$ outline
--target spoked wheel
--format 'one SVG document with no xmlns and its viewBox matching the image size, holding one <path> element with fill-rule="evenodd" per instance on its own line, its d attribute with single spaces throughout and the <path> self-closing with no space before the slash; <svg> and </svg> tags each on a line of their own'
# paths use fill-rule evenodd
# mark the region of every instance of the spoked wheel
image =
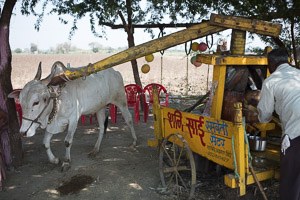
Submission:
<svg viewBox="0 0 300 200">
<path fill-rule="evenodd" d="M 159 170 L 162 186 L 169 192 L 177 195 L 178 197 L 185 193 L 185 194 L 189 192 L 189 199 L 193 198 L 195 190 L 196 182 L 196 173 L 195 164 L 192 152 L 188 144 L 182 136 L 178 133 L 174 133 L 165 138 L 162 144 L 160 149 L 159 162 Z"/>
</svg>

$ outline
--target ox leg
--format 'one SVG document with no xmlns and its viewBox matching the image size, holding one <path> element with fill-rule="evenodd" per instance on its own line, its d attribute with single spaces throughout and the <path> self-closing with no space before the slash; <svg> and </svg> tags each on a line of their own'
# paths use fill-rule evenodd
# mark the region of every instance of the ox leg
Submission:
<svg viewBox="0 0 300 200">
<path fill-rule="evenodd" d="M 77 127 L 77 123 L 72 122 L 69 124 L 68 131 L 68 132 L 65 138 L 64 142 L 66 147 L 66 151 L 64 160 L 62 166 L 62 171 L 65 171 L 69 169 L 70 167 L 71 158 L 70 155 L 70 150 L 72 145 L 73 137 Z"/>
<path fill-rule="evenodd" d="M 54 156 L 51 150 L 50 143 L 51 139 L 53 135 L 54 134 L 48 133 L 50 132 L 45 131 L 44 140 L 43 138 L 43 143 L 47 153 L 48 158 L 50 162 L 50 163 L 57 164 L 59 163 L 59 159 Z"/>
<path fill-rule="evenodd" d="M 127 104 L 125 105 L 127 106 L 118 106 L 126 123 L 129 127 L 130 128 L 133 139 L 133 143 L 132 143 L 131 147 L 134 148 L 136 147 L 136 143 L 137 139 L 133 125 L 132 115 L 131 114 L 128 109 Z"/>
<path fill-rule="evenodd" d="M 104 126 L 105 118 L 105 109 L 107 108 L 105 108 L 101 109 L 101 110 L 97 112 L 97 118 L 99 125 L 99 135 L 96 143 L 93 149 L 89 154 L 89 156 L 93 157 L 97 156 L 96 155 L 99 151 L 101 143 L 104 133 L 105 125 Z"/>
</svg>

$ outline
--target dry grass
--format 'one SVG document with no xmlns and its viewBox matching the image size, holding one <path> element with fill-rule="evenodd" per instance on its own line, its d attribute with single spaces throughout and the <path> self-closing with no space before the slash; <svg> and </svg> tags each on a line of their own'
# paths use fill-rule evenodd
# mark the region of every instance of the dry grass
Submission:
<svg viewBox="0 0 300 200">
<path fill-rule="evenodd" d="M 195 68 L 188 60 L 188 81 L 187 78 L 187 59 L 185 54 L 164 54 L 162 61 L 162 83 L 172 95 L 201 95 L 207 92 L 207 74 L 208 66 L 203 64 L 201 67 Z M 46 77 L 50 72 L 52 64 L 56 61 L 61 61 L 66 64 L 69 63 L 73 67 L 77 67 L 86 65 L 89 63 L 94 63 L 103 59 L 111 55 L 112 54 L 101 53 L 93 54 L 56 54 L 26 55 L 14 54 L 12 61 L 12 83 L 14 88 L 22 88 L 29 81 L 33 79 L 37 70 L 38 64 L 41 60 L 43 73 L 42 77 Z M 160 52 L 153 55 L 155 58 L 153 62 L 149 63 L 151 69 L 149 73 L 145 74 L 141 73 L 141 66 L 146 63 L 145 58 L 137 59 L 140 72 L 140 76 L 143 86 L 152 83 L 161 83 L 161 56 Z M 114 67 L 114 69 L 120 71 L 123 77 L 125 86 L 127 84 L 134 83 L 133 74 L 130 61 L 128 62 Z M 212 67 L 210 67 L 210 78 L 211 80 Z M 187 80 L 188 82 L 188 88 L 187 85 Z"/>
</svg>

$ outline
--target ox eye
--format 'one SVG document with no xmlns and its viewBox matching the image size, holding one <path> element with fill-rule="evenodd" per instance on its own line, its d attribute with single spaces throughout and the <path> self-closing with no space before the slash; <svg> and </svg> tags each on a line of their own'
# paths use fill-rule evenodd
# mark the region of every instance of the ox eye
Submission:
<svg viewBox="0 0 300 200">
<path fill-rule="evenodd" d="M 35 106 L 39 104 L 39 101 L 35 102 L 31 105 L 34 106 Z"/>
</svg>

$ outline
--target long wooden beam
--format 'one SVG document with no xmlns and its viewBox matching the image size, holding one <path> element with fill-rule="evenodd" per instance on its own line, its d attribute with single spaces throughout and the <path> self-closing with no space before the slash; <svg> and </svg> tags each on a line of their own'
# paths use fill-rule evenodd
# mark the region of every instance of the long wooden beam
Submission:
<svg viewBox="0 0 300 200">
<path fill-rule="evenodd" d="M 252 32 L 254 33 L 271 36 L 276 37 L 280 34 L 282 26 L 281 24 L 274 23 L 266 21 L 259 20 L 253 19 L 249 19 L 241 17 L 227 16 L 225 15 L 211 14 L 210 19 L 210 24 L 212 25 L 225 27 L 235 29 Z"/>
<path fill-rule="evenodd" d="M 61 84 L 64 80 L 60 78 L 60 76 L 65 77 L 70 80 L 73 80 L 81 77 L 86 76 L 99 71 L 104 70 L 123 63 L 154 53 L 189 41 L 222 31 L 228 29 L 223 27 L 210 25 L 207 21 L 178 32 L 156 39 L 128 49 L 121 52 L 113 55 L 100 61 L 83 68 L 76 71 L 69 71 L 60 74 L 54 77 L 50 84 L 55 85 Z"/>
<path fill-rule="evenodd" d="M 56 76 L 52 80 L 50 84 L 53 85 L 57 85 L 65 82 L 65 79 L 73 80 L 112 67 L 156 52 L 167 49 L 174 46 L 199 38 L 222 31 L 230 28 L 253 32 L 259 33 L 265 35 L 278 36 L 281 30 L 281 25 L 269 22 L 257 20 L 245 19 L 246 18 L 218 15 L 212 14 L 209 22 L 203 22 L 181 31 L 168 35 L 128 49 L 95 63 L 91 64 L 86 67 L 79 69 L 75 71 L 67 71 Z"/>
<path fill-rule="evenodd" d="M 132 24 L 132 27 L 135 28 L 186 28 L 196 25 L 200 23 L 178 23 L 176 24 Z M 114 24 L 100 21 L 99 24 L 99 25 L 103 25 L 108 26 L 113 29 L 118 29 L 123 28 L 125 27 L 121 24 Z"/>
</svg>

